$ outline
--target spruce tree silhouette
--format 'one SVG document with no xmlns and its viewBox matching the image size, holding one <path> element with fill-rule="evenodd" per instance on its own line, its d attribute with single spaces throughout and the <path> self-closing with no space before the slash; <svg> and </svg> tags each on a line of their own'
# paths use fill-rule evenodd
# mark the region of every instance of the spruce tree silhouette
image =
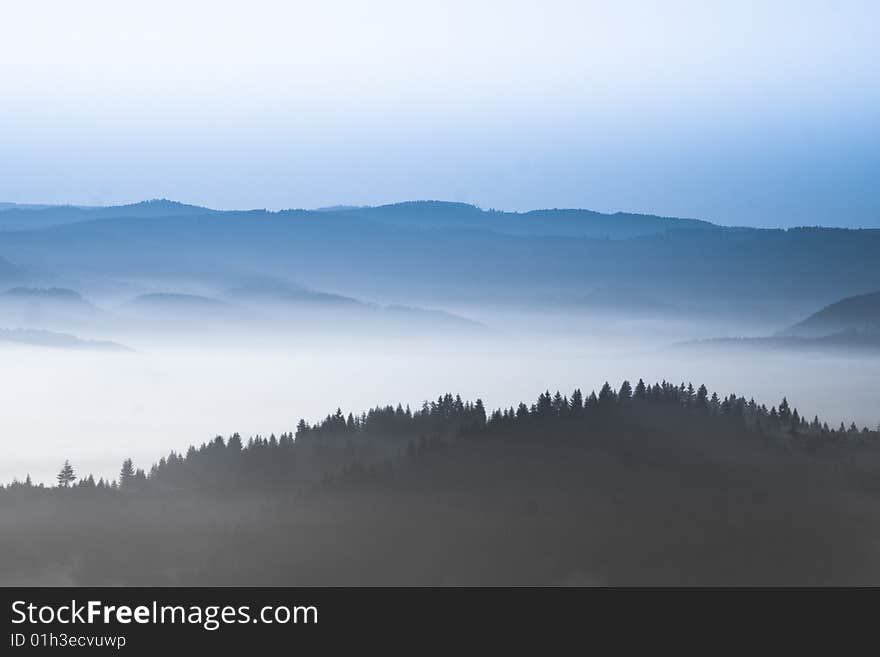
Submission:
<svg viewBox="0 0 880 657">
<path fill-rule="evenodd" d="M 695 404 L 698 409 L 704 410 L 708 408 L 708 391 L 705 385 L 700 385 L 697 391 L 695 400 Z"/>
<path fill-rule="evenodd" d="M 68 488 L 76 479 L 75 472 L 69 461 L 70 460 L 65 460 L 61 470 L 56 477 L 59 487 Z"/>
<path fill-rule="evenodd" d="M 135 476 L 135 472 L 131 458 L 124 460 L 122 466 L 119 477 L 119 486 L 123 488 L 130 487 L 134 480 Z"/>
<path fill-rule="evenodd" d="M 616 395 L 608 382 L 606 381 L 600 390 L 598 398 L 598 402 L 600 406 L 606 407 L 613 403 L 616 399 Z"/>
</svg>

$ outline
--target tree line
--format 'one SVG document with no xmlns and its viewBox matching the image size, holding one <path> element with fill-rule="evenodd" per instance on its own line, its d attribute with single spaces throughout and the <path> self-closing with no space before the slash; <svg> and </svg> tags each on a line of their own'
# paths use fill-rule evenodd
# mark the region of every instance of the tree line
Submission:
<svg viewBox="0 0 880 657">
<path fill-rule="evenodd" d="M 836 450 L 877 445 L 878 430 L 860 429 L 853 423 L 833 428 L 816 416 L 809 420 L 785 399 L 770 408 L 734 393 L 721 398 L 705 386 L 664 381 L 648 385 L 641 379 L 633 386 L 625 380 L 617 390 L 608 383 L 586 396 L 579 388 L 568 394 L 544 392 L 530 405 L 523 403 L 487 413 L 482 400 L 464 401 L 459 395 L 445 394 L 415 410 L 403 405 L 376 407 L 357 415 L 338 410 L 312 425 L 301 419 L 293 432 L 251 437 L 245 442 L 237 432 L 225 440 L 221 435 L 182 454 L 173 451 L 146 470 L 135 467 L 131 459 L 124 459 L 117 479 L 107 480 L 90 475 L 78 479 L 70 460 L 65 460 L 56 478 L 58 490 L 141 492 L 151 490 L 207 489 L 211 490 L 316 483 L 339 471 L 350 472 L 366 466 L 392 470 L 401 459 L 411 459 L 431 446 L 448 440 L 491 438 L 514 440 L 521 434 L 550 440 L 555 436 L 575 436 L 587 429 L 606 430 L 647 408 L 662 408 L 675 414 L 663 422 L 686 422 L 697 417 L 812 454 L 829 447 Z M 15 480 L 0 490 L 15 491 L 46 488 L 43 484 L 34 484 L 29 474 L 24 480 Z"/>
</svg>

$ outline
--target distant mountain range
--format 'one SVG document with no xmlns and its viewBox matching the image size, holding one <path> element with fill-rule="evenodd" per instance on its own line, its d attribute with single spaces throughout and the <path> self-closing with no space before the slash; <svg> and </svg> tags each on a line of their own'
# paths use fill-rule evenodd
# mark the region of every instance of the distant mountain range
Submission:
<svg viewBox="0 0 880 657">
<path fill-rule="evenodd" d="M 652 234 L 678 228 L 718 228 L 711 223 L 698 220 L 623 213 L 605 214 L 588 210 L 572 209 L 539 210 L 523 213 L 486 211 L 472 205 L 439 201 L 415 201 L 372 207 L 339 206 L 309 210 L 291 210 L 271 214 L 263 210 L 243 211 L 222 211 L 161 199 L 120 206 L 97 207 L 0 204 L 0 230 L 31 230 L 53 226 L 105 219 L 260 213 L 281 215 L 293 213 L 336 215 L 395 226 L 434 229 L 488 230 L 511 235 L 557 235 L 619 239 Z"/>
<path fill-rule="evenodd" d="M 580 301 L 585 313 L 595 306 L 628 308 L 648 312 L 753 317 L 782 324 L 834 300 L 880 289 L 880 231 L 813 228 L 779 230 L 720 227 L 700 220 L 619 213 L 605 214 L 583 210 L 544 210 L 522 213 L 488 211 L 466 204 L 426 201 L 371 207 L 341 207 L 316 210 L 220 211 L 163 200 L 106 208 L 0 208 L 0 280 L 28 284 L 34 280 L 106 281 L 138 279 L 195 281 L 213 288 L 236 289 L 243 281 L 261 277 L 300 282 L 309 289 L 331 290 L 340 297 L 366 298 L 417 306 L 459 307 L 469 304 L 529 304 L 552 297 L 569 306 Z M 603 290 L 630 291 L 608 297 Z M 652 309 L 641 308 L 647 298 Z"/>
<path fill-rule="evenodd" d="M 0 293 L 0 327 L 7 327 L 6 341 L 60 344 L 61 340 L 43 340 L 48 336 L 58 336 L 68 329 L 121 333 L 170 330 L 221 333 L 247 328 L 248 334 L 296 335 L 307 334 L 329 335 L 342 333 L 353 336 L 372 334 L 388 335 L 453 334 L 463 332 L 475 335 L 486 333 L 488 328 L 479 323 L 447 312 L 399 305 L 385 306 L 363 302 L 353 298 L 311 290 L 275 280 L 260 280 L 249 282 L 214 296 L 175 292 L 154 292 L 141 294 L 113 307 L 98 308 L 75 291 L 63 288 L 39 288 L 17 287 Z"/>
</svg>

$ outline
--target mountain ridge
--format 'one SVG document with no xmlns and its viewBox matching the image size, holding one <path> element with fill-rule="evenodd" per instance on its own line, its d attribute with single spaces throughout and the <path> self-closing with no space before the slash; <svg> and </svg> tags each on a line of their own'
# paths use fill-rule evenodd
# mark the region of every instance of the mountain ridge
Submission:
<svg viewBox="0 0 880 657">
<path fill-rule="evenodd" d="M 821 338 L 845 334 L 880 334 L 880 291 L 850 296 L 828 305 L 777 334 L 780 337 Z"/>
</svg>

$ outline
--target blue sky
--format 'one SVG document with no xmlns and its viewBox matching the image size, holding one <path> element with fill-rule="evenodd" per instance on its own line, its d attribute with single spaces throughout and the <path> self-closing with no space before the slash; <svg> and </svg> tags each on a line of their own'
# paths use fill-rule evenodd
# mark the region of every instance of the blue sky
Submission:
<svg viewBox="0 0 880 657">
<path fill-rule="evenodd" d="M 579 2 L 326 0 L 322 2 L 137 2 L 33 0 L 6 4 L 0 50 L 0 200 L 26 202 L 119 203 L 160 196 L 225 208 L 374 204 L 422 197 L 459 200 L 495 208 L 582 207 L 700 217 L 734 225 L 880 225 L 880 47 L 876 38 L 880 3 L 839 1 L 715 2 Z"/>
</svg>

